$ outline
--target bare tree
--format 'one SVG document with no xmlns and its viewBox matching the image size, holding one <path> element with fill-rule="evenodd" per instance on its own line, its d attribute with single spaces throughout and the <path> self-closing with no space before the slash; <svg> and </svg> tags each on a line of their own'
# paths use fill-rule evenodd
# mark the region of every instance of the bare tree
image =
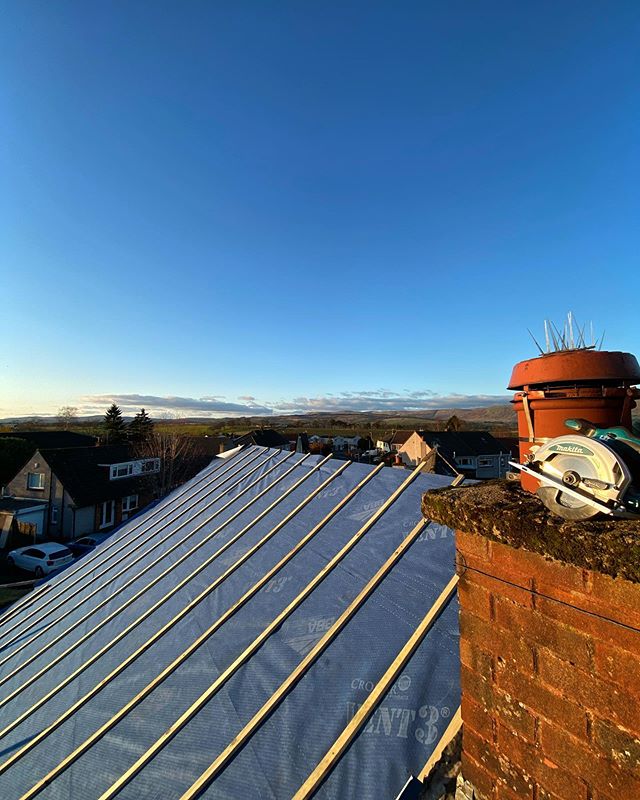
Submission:
<svg viewBox="0 0 640 800">
<path fill-rule="evenodd" d="M 59 423 L 63 426 L 64 430 L 68 430 L 76 419 L 78 411 L 77 407 L 71 406 L 63 406 L 58 409 L 58 414 L 57 414 Z"/>
<path fill-rule="evenodd" d="M 140 442 L 135 446 L 135 453 L 138 458 L 160 458 L 160 472 L 151 477 L 155 478 L 158 496 L 162 497 L 194 475 L 204 465 L 195 438 L 168 432 L 154 432 L 146 441 Z"/>
</svg>

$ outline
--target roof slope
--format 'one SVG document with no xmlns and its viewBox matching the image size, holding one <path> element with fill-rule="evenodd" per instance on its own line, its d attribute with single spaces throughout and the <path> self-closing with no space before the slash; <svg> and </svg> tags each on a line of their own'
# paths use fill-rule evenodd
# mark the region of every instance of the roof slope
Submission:
<svg viewBox="0 0 640 800">
<path fill-rule="evenodd" d="M 408 439 L 412 436 L 415 431 L 411 430 L 401 430 L 395 432 L 389 441 L 391 445 L 396 444 L 401 445 L 405 444 Z"/>
<path fill-rule="evenodd" d="M 274 429 L 270 428 L 256 429 L 247 433 L 242 436 L 235 439 L 235 444 L 254 444 L 262 447 L 279 448 L 289 448 L 289 439 Z"/>
<path fill-rule="evenodd" d="M 72 498 L 76 506 L 84 506 L 141 492 L 148 483 L 148 476 L 141 476 L 111 480 L 108 465 L 130 461 L 134 458 L 129 445 L 108 445 L 110 446 L 39 450 L 42 456 Z"/>
<path fill-rule="evenodd" d="M 460 702 L 453 533 L 420 518 L 421 493 L 449 482 L 440 476 L 248 447 L 226 460 L 219 459 L 159 505 L 128 523 L 91 554 L 35 591 L 0 617 L 0 797 L 87 798 L 177 798 L 183 796 L 279 799 L 293 797 L 338 737 L 354 725 L 354 734 L 343 755 L 320 778 L 318 798 L 395 797 L 411 773 L 418 774 Z M 372 717 L 359 726 L 358 710 L 378 689 L 382 693 Z M 380 679 L 408 641 L 418 637 L 385 686 Z M 426 629 L 425 616 L 438 597 L 443 610 Z"/>
<path fill-rule="evenodd" d="M 489 433 L 485 431 L 420 431 L 420 435 L 427 444 L 432 447 L 438 445 L 442 450 L 458 457 L 485 455 L 491 455 L 505 453 L 505 447 L 494 437 Z"/>
<path fill-rule="evenodd" d="M 34 449 L 53 448 L 94 447 L 98 439 L 94 436 L 71 431 L 12 431 L 0 433 L 0 437 L 7 438 L 18 438 L 29 442 L 34 445 Z"/>
</svg>

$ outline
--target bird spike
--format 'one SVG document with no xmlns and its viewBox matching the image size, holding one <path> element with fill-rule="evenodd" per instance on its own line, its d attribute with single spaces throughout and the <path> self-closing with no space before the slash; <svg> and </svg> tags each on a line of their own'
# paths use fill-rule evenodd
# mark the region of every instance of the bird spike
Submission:
<svg viewBox="0 0 640 800">
<path fill-rule="evenodd" d="M 546 353 L 550 353 L 550 340 L 548 326 L 548 322 L 545 318 L 544 323 L 545 340 L 546 346 Z"/>
<path fill-rule="evenodd" d="M 593 321 L 580 325 L 572 311 L 568 311 L 561 330 L 552 320 L 544 319 L 544 334 L 545 350 L 540 344 L 528 328 L 529 333 L 541 354 L 549 353 L 602 348 L 604 333 L 599 341 L 595 337 Z"/>
<path fill-rule="evenodd" d="M 573 321 L 572 312 L 569 310 L 567 320 L 569 337 L 568 340 L 569 348 L 574 350 L 574 342 Z"/>
<path fill-rule="evenodd" d="M 541 347 L 533 334 L 529 328 L 527 328 L 528 331 L 531 337 L 538 349 L 541 355 L 544 355 L 544 351 Z"/>
</svg>

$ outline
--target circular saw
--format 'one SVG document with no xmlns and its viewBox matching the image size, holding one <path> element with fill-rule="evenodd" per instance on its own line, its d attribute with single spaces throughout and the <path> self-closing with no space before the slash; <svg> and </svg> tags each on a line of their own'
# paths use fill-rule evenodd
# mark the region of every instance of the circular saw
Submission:
<svg viewBox="0 0 640 800">
<path fill-rule="evenodd" d="M 553 513 L 567 520 L 585 520 L 601 514 L 620 517 L 640 517 L 640 440 L 624 428 L 600 428 L 585 420 L 567 420 L 565 424 L 577 432 L 554 438 L 540 446 L 531 449 L 524 464 L 510 463 L 515 467 L 541 482 L 537 494 L 545 505 Z"/>
</svg>

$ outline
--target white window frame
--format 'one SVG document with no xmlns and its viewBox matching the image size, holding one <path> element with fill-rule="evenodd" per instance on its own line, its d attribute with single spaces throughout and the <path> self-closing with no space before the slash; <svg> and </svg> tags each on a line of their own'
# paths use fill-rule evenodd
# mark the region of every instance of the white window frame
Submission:
<svg viewBox="0 0 640 800">
<path fill-rule="evenodd" d="M 101 504 L 100 529 L 105 528 L 113 526 L 115 522 L 115 500 L 108 500 L 110 501 L 105 501 Z M 109 518 L 107 521 L 105 512 L 106 512 L 108 507 L 110 510 Z"/>
<path fill-rule="evenodd" d="M 133 476 L 150 474 L 160 472 L 160 466 L 161 462 L 160 458 L 148 458 L 127 462 L 123 462 L 110 465 L 110 480 L 117 480 Z"/>
<path fill-rule="evenodd" d="M 131 494 L 133 495 L 126 496 L 122 498 L 122 509 L 123 513 L 127 513 L 132 511 L 138 508 L 139 498 L 137 494 Z"/>
<path fill-rule="evenodd" d="M 51 524 L 56 525 L 58 524 L 59 510 L 57 505 L 52 505 L 50 511 L 50 520 Z"/>
<path fill-rule="evenodd" d="M 116 464 L 112 465 L 110 471 L 110 479 L 114 480 L 131 476 L 133 472 L 134 467 L 133 462 L 123 462 L 125 463 Z"/>
<path fill-rule="evenodd" d="M 478 457 L 478 467 L 491 467 L 495 466 L 495 461 L 493 457 Z"/>
<path fill-rule="evenodd" d="M 29 490 L 44 491 L 45 485 L 45 474 L 41 472 L 28 472 L 27 477 L 27 489 Z M 39 479 L 39 485 L 35 486 L 31 485 L 31 481 L 32 477 Z"/>
</svg>

